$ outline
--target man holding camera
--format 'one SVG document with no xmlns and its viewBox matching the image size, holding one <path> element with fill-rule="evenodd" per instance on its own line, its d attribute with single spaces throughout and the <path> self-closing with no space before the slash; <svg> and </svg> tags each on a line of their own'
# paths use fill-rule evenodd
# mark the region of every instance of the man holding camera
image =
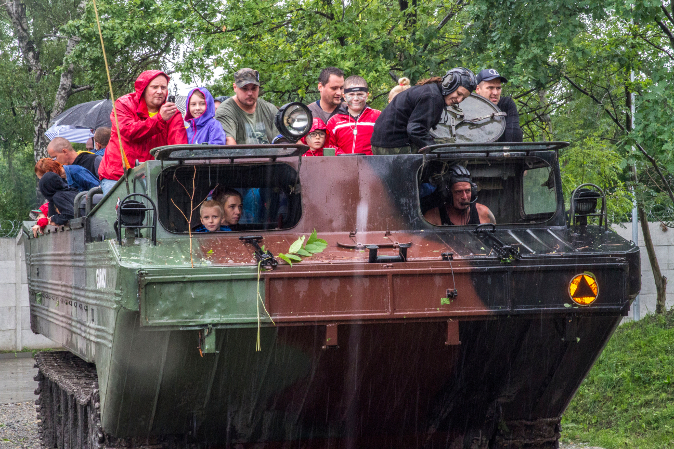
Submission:
<svg viewBox="0 0 674 449">
<path fill-rule="evenodd" d="M 174 102 L 166 102 L 169 78 L 163 71 L 151 70 L 142 72 L 135 82 L 135 91 L 117 99 L 115 105 L 117 120 L 115 118 L 115 109 L 111 114 L 111 137 L 98 170 L 104 195 L 108 192 L 124 174 L 124 165 L 120 151 L 120 141 L 128 163 L 133 167 L 135 163 L 153 159 L 149 152 L 154 148 L 166 145 L 187 144 L 187 136 L 183 119 Z M 116 127 L 119 126 L 119 138 Z"/>
</svg>

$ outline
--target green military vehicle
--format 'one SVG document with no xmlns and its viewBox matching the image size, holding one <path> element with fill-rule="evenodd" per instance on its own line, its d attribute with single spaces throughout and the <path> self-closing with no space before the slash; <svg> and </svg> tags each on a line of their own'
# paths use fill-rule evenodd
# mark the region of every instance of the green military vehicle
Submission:
<svg viewBox="0 0 674 449">
<path fill-rule="evenodd" d="M 561 415 L 640 289 L 639 248 L 607 229 L 604 194 L 593 185 L 575 190 L 565 211 L 557 151 L 565 142 L 507 143 L 461 143 L 461 130 L 502 122 L 498 114 L 469 118 L 469 101 L 453 124 L 454 142 L 427 147 L 417 155 L 304 157 L 305 145 L 172 146 L 153 149 L 154 159 L 129 170 L 110 193 L 98 201 L 95 189 L 76 199 L 82 215 L 36 239 L 25 231 L 32 330 L 55 341 L 68 351 L 37 354 L 40 433 L 45 447 L 72 448 L 132 447 L 435 448 L 557 448 Z M 452 226 L 430 224 L 425 214 L 441 204 L 445 175 L 458 165 L 471 172 L 473 201 L 489 208 L 497 222 Z M 233 232 L 192 233 L 199 222 L 198 206 L 216 185 L 241 191 L 245 212 Z M 295 103 L 279 111 L 282 131 L 294 140 L 307 133 L 312 119 L 306 108 Z"/>
</svg>

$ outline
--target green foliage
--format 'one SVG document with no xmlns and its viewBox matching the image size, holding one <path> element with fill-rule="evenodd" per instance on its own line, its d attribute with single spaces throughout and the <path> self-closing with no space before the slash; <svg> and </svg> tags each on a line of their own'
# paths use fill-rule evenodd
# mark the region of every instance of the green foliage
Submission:
<svg viewBox="0 0 674 449">
<path fill-rule="evenodd" d="M 390 71 L 398 76 L 407 75 L 413 82 L 432 73 L 438 75 L 451 66 L 461 64 L 456 49 L 460 42 L 460 33 L 466 18 L 463 12 L 464 2 L 442 0 L 402 2 L 387 0 L 356 0 L 342 3 L 323 0 L 291 0 L 283 2 L 248 0 L 233 2 L 218 0 L 194 3 L 175 0 L 161 3 L 169 17 L 180 17 L 184 25 L 185 58 L 177 67 L 188 82 L 209 77 L 216 69 L 225 73 L 212 88 L 217 92 L 231 94 L 232 74 L 241 67 L 253 67 L 260 71 L 266 99 L 279 104 L 292 100 L 308 101 L 317 99 L 317 78 L 321 69 L 328 66 L 340 67 L 349 75 L 360 75 L 367 78 L 375 107 L 385 107 L 385 96 L 394 85 Z"/>
<path fill-rule="evenodd" d="M 674 311 L 669 310 L 665 315 L 650 315 L 638 322 L 624 324 L 618 328 L 575 396 L 565 414 L 562 423 L 562 441 L 588 442 L 591 446 L 600 446 L 606 449 L 626 448 L 635 449 L 657 449 L 669 447 L 674 439 L 674 386 L 672 382 L 674 375 Z"/>
<path fill-rule="evenodd" d="M 562 150 L 560 157 L 560 164 L 562 168 L 562 178 L 567 207 L 573 189 L 582 184 L 589 183 L 597 185 L 604 190 L 607 198 L 609 222 L 620 222 L 627 221 L 633 205 L 632 195 L 628 192 L 628 187 L 622 179 L 622 170 L 624 166 L 624 159 L 618 152 L 615 147 L 607 142 L 596 137 L 587 137 L 580 141 L 573 142 L 571 146 Z"/>
<path fill-rule="evenodd" d="M 321 252 L 327 247 L 327 243 L 325 240 L 318 238 L 315 228 L 308 239 L 304 236 L 302 236 L 292 243 L 287 253 L 279 253 L 277 256 L 292 266 L 293 262 L 301 262 L 303 257 L 308 257 Z"/>
</svg>

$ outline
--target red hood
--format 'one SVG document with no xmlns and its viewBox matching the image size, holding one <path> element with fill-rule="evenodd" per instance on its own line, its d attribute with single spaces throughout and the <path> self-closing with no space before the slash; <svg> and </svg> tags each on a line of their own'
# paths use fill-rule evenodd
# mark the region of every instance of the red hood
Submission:
<svg viewBox="0 0 674 449">
<path fill-rule="evenodd" d="M 151 81 L 158 76 L 163 75 L 167 79 L 167 83 L 170 79 L 163 71 L 157 70 L 149 70 L 141 73 L 136 80 L 134 85 L 135 91 L 134 96 L 136 101 L 138 105 L 137 112 L 140 112 L 147 116 L 148 114 L 147 107 L 143 95 L 144 91 Z"/>
</svg>

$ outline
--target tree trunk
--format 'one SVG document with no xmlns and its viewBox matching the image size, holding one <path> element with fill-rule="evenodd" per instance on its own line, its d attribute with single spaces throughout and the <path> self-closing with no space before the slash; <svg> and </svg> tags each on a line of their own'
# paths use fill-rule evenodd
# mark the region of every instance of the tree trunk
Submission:
<svg viewBox="0 0 674 449">
<path fill-rule="evenodd" d="M 48 140 L 44 133 L 48 128 L 51 118 L 63 112 L 67 101 L 72 93 L 74 65 L 67 61 L 81 39 L 72 35 L 67 41 L 59 83 L 51 110 L 46 109 L 47 99 L 37 97 L 32 101 L 34 135 L 33 139 L 34 149 L 34 157 L 36 161 L 47 156 L 47 150 Z M 26 12 L 26 7 L 22 0 L 8 0 L 4 5 L 12 24 L 12 28 L 17 39 L 22 58 L 32 74 L 36 87 L 40 82 L 44 74 L 39 52 L 29 28 L 29 22 Z M 83 0 L 79 6 L 82 11 L 85 4 Z"/>
<path fill-rule="evenodd" d="M 645 247 L 646 247 L 649 260 L 652 270 L 655 282 L 657 294 L 656 305 L 656 314 L 663 314 L 666 310 L 666 292 L 667 278 L 662 275 L 655 253 L 646 215 L 642 207 L 638 204 L 637 209 L 639 218 L 641 225 Z"/>
</svg>

